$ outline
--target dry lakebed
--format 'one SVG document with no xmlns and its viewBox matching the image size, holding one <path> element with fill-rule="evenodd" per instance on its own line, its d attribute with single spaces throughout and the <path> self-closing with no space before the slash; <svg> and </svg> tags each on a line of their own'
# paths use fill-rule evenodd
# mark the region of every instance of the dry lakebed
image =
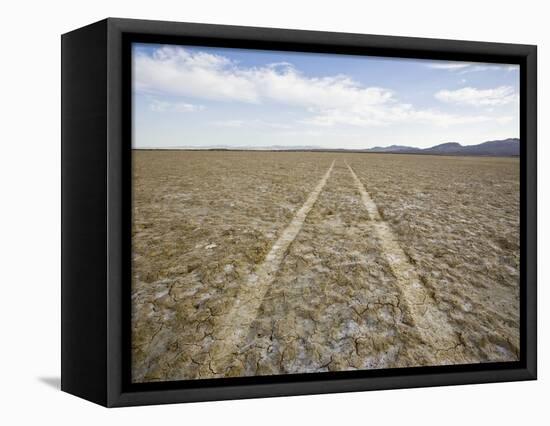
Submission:
<svg viewBox="0 0 550 426">
<path fill-rule="evenodd" d="M 510 361 L 519 359 L 519 159 L 514 158 L 314 152 L 198 151 L 160 151 L 133 150 L 132 301 L 132 381 L 145 382 Z"/>
</svg>

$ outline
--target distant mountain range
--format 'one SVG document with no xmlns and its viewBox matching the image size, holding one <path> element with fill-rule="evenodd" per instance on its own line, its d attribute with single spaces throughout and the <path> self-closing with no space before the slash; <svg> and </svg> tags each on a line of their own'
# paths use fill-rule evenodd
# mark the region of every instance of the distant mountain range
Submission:
<svg viewBox="0 0 550 426">
<path fill-rule="evenodd" d="M 510 139 L 490 141 L 475 145 L 468 145 L 464 146 L 456 142 L 450 142 L 441 144 L 428 148 L 424 149 L 406 146 L 396 145 L 385 147 L 376 147 L 364 150 L 365 152 L 388 153 L 415 154 L 448 155 L 469 155 L 492 156 L 519 156 L 520 148 L 519 139 L 515 138 L 508 138 Z"/>
<path fill-rule="evenodd" d="M 202 147 L 145 148 L 142 150 L 190 150 L 213 151 L 285 151 L 289 152 L 296 151 L 321 152 L 351 152 L 374 153 L 407 154 L 442 155 L 488 156 L 519 156 L 520 150 L 520 141 L 516 138 L 508 138 L 510 139 L 490 141 L 474 145 L 462 145 L 457 142 L 449 142 L 441 144 L 428 148 L 421 148 L 399 145 L 393 145 L 385 147 L 377 147 L 365 149 L 349 149 L 327 148 L 315 146 L 287 146 L 277 145 L 261 147 L 250 147 L 240 146 L 234 147 L 222 145 Z"/>
</svg>

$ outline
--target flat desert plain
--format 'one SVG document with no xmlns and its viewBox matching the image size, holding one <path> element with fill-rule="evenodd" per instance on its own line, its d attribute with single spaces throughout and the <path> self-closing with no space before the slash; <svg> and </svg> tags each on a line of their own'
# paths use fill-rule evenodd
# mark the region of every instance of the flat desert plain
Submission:
<svg viewBox="0 0 550 426">
<path fill-rule="evenodd" d="M 383 154 L 233 151 L 133 151 L 132 312 L 132 381 L 143 382 L 476 363 L 519 360 L 519 160 L 515 158 L 463 157 Z"/>
</svg>

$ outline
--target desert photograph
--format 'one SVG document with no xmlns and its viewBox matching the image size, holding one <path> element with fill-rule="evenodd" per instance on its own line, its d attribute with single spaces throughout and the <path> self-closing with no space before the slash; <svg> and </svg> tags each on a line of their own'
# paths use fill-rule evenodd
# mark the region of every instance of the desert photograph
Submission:
<svg viewBox="0 0 550 426">
<path fill-rule="evenodd" d="M 135 383 L 471 364 L 518 361 L 520 348 L 519 275 L 520 248 L 519 67 L 507 65 L 170 45 L 134 44 L 132 50 L 132 204 L 131 377 Z"/>
</svg>

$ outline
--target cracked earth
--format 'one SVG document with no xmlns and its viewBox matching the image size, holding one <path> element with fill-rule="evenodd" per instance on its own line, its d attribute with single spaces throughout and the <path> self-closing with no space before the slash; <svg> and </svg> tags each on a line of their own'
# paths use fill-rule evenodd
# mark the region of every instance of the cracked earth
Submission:
<svg viewBox="0 0 550 426">
<path fill-rule="evenodd" d="M 134 151 L 134 169 L 132 321 L 132 381 L 142 382 L 456 364 L 518 360 L 519 347 L 519 166 L 518 159 L 414 156 L 410 155 L 246 152 Z"/>
</svg>

